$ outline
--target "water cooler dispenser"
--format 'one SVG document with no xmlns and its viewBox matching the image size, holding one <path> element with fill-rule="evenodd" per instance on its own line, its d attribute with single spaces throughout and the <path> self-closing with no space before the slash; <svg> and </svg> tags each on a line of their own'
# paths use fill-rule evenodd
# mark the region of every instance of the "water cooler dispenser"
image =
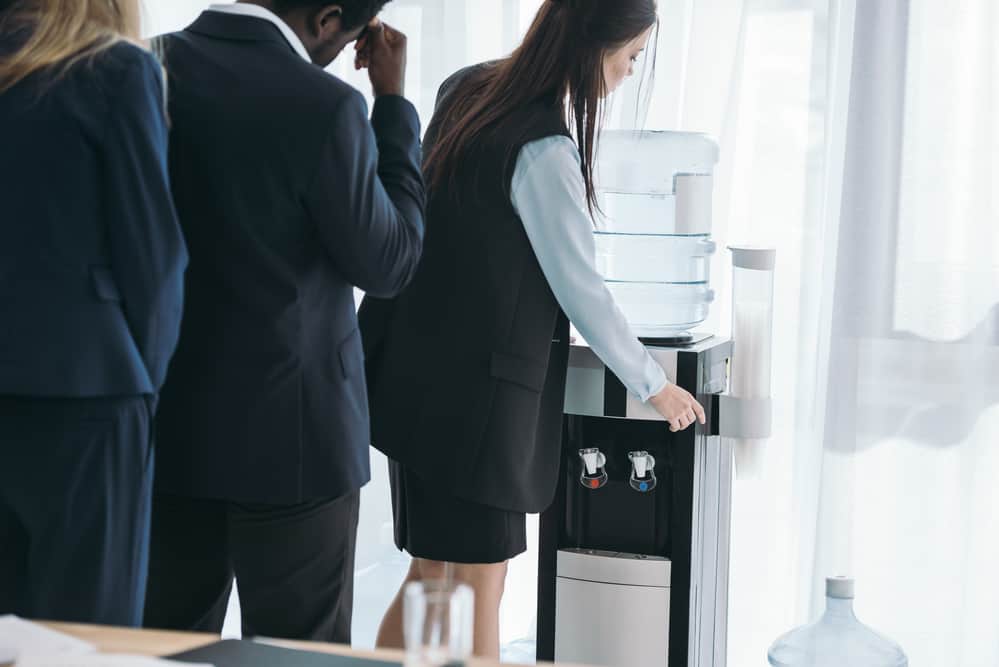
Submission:
<svg viewBox="0 0 999 667">
<path fill-rule="evenodd" d="M 769 433 L 769 359 L 773 250 L 733 248 L 734 295 L 750 306 L 734 305 L 733 332 L 753 342 L 745 355 L 740 340 L 696 332 L 714 298 L 709 281 L 710 261 L 716 250 L 711 237 L 711 174 L 718 155 L 716 144 L 701 134 L 663 132 L 612 132 L 604 134 L 596 168 L 603 219 L 595 231 L 599 267 L 630 323 L 671 380 L 699 398 L 709 422 L 673 434 L 659 414 L 630 394 L 582 340 L 571 347 L 565 400 L 560 479 L 554 503 L 541 517 L 539 560 L 538 659 L 620 667 L 726 667 L 728 564 L 731 494 L 738 449 L 742 461 L 759 462 L 759 450 Z M 742 357 L 753 357 L 742 371 Z"/>
</svg>

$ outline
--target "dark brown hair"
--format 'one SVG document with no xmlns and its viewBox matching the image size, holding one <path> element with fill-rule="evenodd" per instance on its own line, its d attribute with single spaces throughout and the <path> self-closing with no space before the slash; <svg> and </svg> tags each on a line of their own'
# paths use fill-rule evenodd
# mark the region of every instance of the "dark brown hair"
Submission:
<svg viewBox="0 0 999 667">
<path fill-rule="evenodd" d="M 592 213 L 596 206 L 593 173 L 594 146 L 603 112 L 604 83 L 603 68 L 604 55 L 623 46 L 657 23 L 656 0 L 545 0 L 520 46 L 508 57 L 485 69 L 460 89 L 441 122 L 442 131 L 425 159 L 424 172 L 431 189 L 451 184 L 472 143 L 484 133 L 524 106 L 539 103 L 557 108 L 577 140 L 588 205 Z"/>
</svg>

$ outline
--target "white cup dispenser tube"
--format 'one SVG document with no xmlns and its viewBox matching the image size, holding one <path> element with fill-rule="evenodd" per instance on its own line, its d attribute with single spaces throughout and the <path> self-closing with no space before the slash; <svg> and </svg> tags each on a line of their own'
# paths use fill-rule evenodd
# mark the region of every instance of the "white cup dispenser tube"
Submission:
<svg viewBox="0 0 999 667">
<path fill-rule="evenodd" d="M 765 452 L 765 444 L 770 435 L 772 418 L 771 385 L 775 250 L 770 248 L 732 247 L 733 276 L 732 287 L 732 337 L 734 348 L 730 372 L 730 391 L 721 414 L 721 435 L 730 437 L 735 455 L 736 475 L 738 479 L 756 478 L 761 474 Z"/>
</svg>

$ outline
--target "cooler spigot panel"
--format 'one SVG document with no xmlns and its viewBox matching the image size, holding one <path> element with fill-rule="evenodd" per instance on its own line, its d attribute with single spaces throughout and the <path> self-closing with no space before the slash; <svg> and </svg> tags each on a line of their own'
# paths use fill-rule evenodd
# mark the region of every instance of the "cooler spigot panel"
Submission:
<svg viewBox="0 0 999 667">
<path fill-rule="evenodd" d="M 591 489 L 597 489 L 602 487 L 608 482 L 608 476 L 605 469 L 606 461 L 605 455 L 597 448 L 587 448 L 579 450 L 579 455 L 583 461 L 583 469 L 580 478 L 580 483 L 585 487 Z"/>
<path fill-rule="evenodd" d="M 634 451 L 627 454 L 632 464 L 630 483 L 631 487 L 637 491 L 644 493 L 652 491 L 656 487 L 657 481 L 654 471 L 655 463 L 655 458 L 646 451 Z"/>
</svg>

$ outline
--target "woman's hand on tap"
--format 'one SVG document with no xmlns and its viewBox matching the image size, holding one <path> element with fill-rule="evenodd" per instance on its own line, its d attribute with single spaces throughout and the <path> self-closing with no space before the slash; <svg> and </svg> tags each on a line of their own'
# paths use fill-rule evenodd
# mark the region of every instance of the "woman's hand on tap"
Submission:
<svg viewBox="0 0 999 667">
<path fill-rule="evenodd" d="M 678 432 L 684 430 L 696 421 L 704 425 L 706 421 L 704 409 L 700 404 L 689 392 L 674 384 L 668 384 L 662 391 L 650 398 L 648 402 L 663 416 L 670 425 L 670 432 Z"/>
</svg>

